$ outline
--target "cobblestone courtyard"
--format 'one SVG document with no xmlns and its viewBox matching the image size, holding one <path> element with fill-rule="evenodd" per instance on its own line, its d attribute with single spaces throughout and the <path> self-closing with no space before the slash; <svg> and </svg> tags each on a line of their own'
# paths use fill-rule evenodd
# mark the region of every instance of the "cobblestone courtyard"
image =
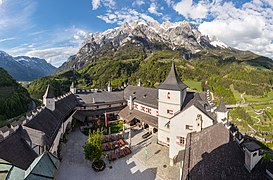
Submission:
<svg viewBox="0 0 273 180">
<path fill-rule="evenodd" d="M 125 179 L 136 180 L 151 180 L 172 179 L 171 177 L 177 177 L 173 179 L 180 179 L 179 178 L 179 167 L 170 167 L 169 164 L 168 153 L 168 149 L 157 144 L 156 143 L 156 136 L 151 136 L 144 140 L 140 137 L 146 132 L 142 130 L 133 130 L 132 133 L 132 142 L 131 140 L 132 147 L 131 149 L 133 153 L 130 155 L 122 158 L 110 163 L 106 159 L 105 161 L 107 166 L 105 170 L 101 172 L 95 172 L 91 167 L 91 163 L 84 159 L 83 146 L 88 136 L 83 135 L 78 129 L 76 129 L 68 135 L 68 142 L 62 146 L 62 161 L 56 176 L 57 180 L 88 180 L 86 179 L 95 180 L 121 180 Z M 146 156 L 144 153 L 145 149 L 149 152 Z M 125 140 L 127 136 L 128 138 L 128 131 L 125 135 Z"/>
</svg>

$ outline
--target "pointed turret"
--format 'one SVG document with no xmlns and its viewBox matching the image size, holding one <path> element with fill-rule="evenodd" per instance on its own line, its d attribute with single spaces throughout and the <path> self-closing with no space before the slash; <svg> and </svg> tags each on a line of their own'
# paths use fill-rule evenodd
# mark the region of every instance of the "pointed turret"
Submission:
<svg viewBox="0 0 273 180">
<path fill-rule="evenodd" d="M 165 80 L 158 88 L 159 89 L 174 90 L 181 91 L 187 88 L 187 85 L 184 84 L 179 77 L 176 71 L 175 65 L 173 61 L 171 69 L 168 76 Z"/>
<path fill-rule="evenodd" d="M 142 85 L 142 83 L 140 79 L 139 78 L 138 85 L 140 88 Z"/>
<path fill-rule="evenodd" d="M 222 113 L 228 112 L 228 110 L 225 105 L 225 103 L 223 99 L 221 99 L 219 105 L 215 111 L 220 112 L 224 112 Z"/>
<path fill-rule="evenodd" d="M 112 86 L 110 80 L 107 87 L 108 92 L 112 92 Z"/>
<path fill-rule="evenodd" d="M 51 86 L 48 84 L 46 91 L 43 97 L 46 98 L 54 98 L 54 94 Z"/>
<path fill-rule="evenodd" d="M 48 85 L 45 93 L 43 97 L 43 103 L 45 106 L 47 108 L 53 111 L 55 110 L 55 103 L 53 90 L 51 86 L 49 85 Z"/>
<path fill-rule="evenodd" d="M 74 84 L 74 82 L 72 82 L 70 87 L 70 91 L 71 93 L 76 94 L 76 88 Z"/>
<path fill-rule="evenodd" d="M 222 122 L 224 125 L 228 125 L 228 109 L 226 107 L 223 99 L 221 99 L 219 105 L 216 109 L 215 111 L 217 116 L 217 120 L 218 122 Z"/>
</svg>

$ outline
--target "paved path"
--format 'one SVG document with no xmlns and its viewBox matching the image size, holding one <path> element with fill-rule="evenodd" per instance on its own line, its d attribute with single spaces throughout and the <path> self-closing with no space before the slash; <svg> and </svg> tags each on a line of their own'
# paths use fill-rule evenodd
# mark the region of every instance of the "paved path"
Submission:
<svg viewBox="0 0 273 180">
<path fill-rule="evenodd" d="M 83 148 L 82 148 L 87 138 L 85 135 L 83 135 L 78 129 L 68 135 L 68 141 L 62 148 L 62 154 L 63 158 L 60 166 L 56 175 L 56 180 L 118 180 L 129 180 L 127 179 L 134 180 L 151 180 L 155 179 L 159 180 L 160 178 L 156 176 L 155 172 L 155 168 L 148 168 L 145 166 L 138 160 L 135 157 L 129 156 L 119 159 L 115 161 L 110 164 L 107 161 L 107 166 L 105 170 L 101 172 L 95 172 L 91 167 L 90 162 L 84 159 Z M 110 169 L 110 165 L 112 168 Z"/>
</svg>

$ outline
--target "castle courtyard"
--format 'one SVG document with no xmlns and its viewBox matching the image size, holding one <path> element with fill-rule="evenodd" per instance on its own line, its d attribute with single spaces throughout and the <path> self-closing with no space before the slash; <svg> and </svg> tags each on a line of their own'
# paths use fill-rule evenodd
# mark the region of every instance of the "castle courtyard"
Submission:
<svg viewBox="0 0 273 180">
<path fill-rule="evenodd" d="M 168 148 L 157 144 L 157 139 L 156 134 L 152 135 L 145 139 L 141 136 L 147 132 L 140 129 L 133 129 L 131 132 L 131 146 L 132 154 L 128 156 L 116 160 L 110 163 L 105 158 L 106 167 L 104 171 L 100 172 L 96 172 L 92 169 L 90 161 L 84 159 L 84 154 L 82 146 L 83 146 L 87 139 L 87 137 L 77 128 L 69 134 L 67 143 L 62 146 L 62 159 L 61 164 L 56 175 L 56 179 L 63 179 L 72 180 L 76 179 L 81 180 L 91 179 L 102 180 L 116 180 L 129 179 L 136 180 L 140 179 L 151 180 L 155 179 L 159 180 L 164 179 L 170 179 L 173 177 L 179 178 L 179 166 L 170 167 L 169 164 L 168 152 Z M 129 142 L 128 137 L 128 130 L 126 130 L 124 137 L 127 142 Z M 146 154 L 145 155 L 144 150 L 146 150 Z"/>
</svg>

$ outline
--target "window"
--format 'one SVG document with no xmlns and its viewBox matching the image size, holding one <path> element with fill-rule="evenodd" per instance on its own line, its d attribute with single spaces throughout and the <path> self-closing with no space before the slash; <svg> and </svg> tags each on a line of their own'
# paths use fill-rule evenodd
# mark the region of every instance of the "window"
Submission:
<svg viewBox="0 0 273 180">
<path fill-rule="evenodd" d="M 166 126 L 169 130 L 170 127 L 170 124 L 169 122 Z"/>
<path fill-rule="evenodd" d="M 156 111 L 156 116 L 158 116 L 158 111 Z"/>
<path fill-rule="evenodd" d="M 168 92 L 167 95 L 167 99 L 170 99 L 170 92 Z"/>
<path fill-rule="evenodd" d="M 169 137 L 167 137 L 167 141 L 169 144 L 170 140 Z"/>
<path fill-rule="evenodd" d="M 135 109 L 138 109 L 138 104 L 133 105 L 135 106 Z"/>
<path fill-rule="evenodd" d="M 256 151 L 253 155 L 254 158 L 257 154 L 257 153 Z"/>
<path fill-rule="evenodd" d="M 167 113 L 168 114 L 173 115 L 173 110 L 169 110 L 168 108 Z"/>
<path fill-rule="evenodd" d="M 140 107 L 143 112 L 145 112 L 145 107 L 141 106 Z"/>
<path fill-rule="evenodd" d="M 181 145 L 185 145 L 185 138 L 180 136 L 176 136 L 176 144 Z"/>
<path fill-rule="evenodd" d="M 152 114 L 151 113 L 151 109 L 150 108 L 146 108 L 146 113 Z"/>
<path fill-rule="evenodd" d="M 109 107 L 111 107 L 111 104 L 109 104 Z"/>
<path fill-rule="evenodd" d="M 184 145 L 185 143 L 185 138 L 184 137 L 180 137 L 180 144 Z"/>
<path fill-rule="evenodd" d="M 193 130 L 193 126 L 191 125 L 186 125 L 186 129 L 189 130 Z"/>
</svg>

